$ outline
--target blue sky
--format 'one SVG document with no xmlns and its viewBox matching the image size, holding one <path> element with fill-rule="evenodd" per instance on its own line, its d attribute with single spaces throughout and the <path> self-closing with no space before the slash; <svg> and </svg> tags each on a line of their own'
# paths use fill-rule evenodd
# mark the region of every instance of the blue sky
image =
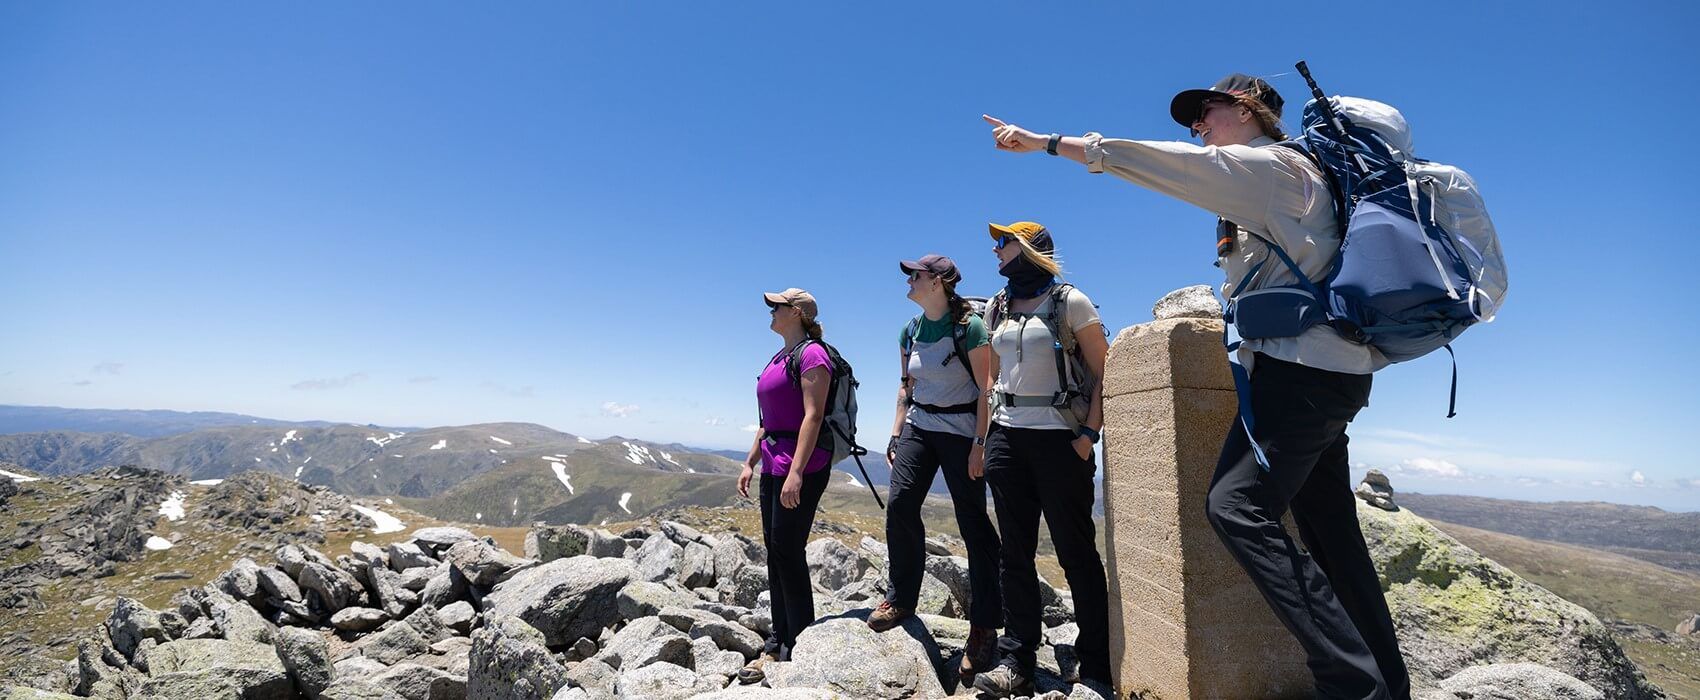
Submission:
<svg viewBox="0 0 1700 700">
<path fill-rule="evenodd" d="M 1303 22 L 1274 19 L 1274 5 L 911 3 L 168 3 L 11 2 L 0 6 L 0 403 L 232 411 L 284 418 L 432 425 L 519 419 L 595 437 L 612 434 L 723 447 L 748 445 L 755 372 L 776 346 L 758 292 L 800 285 L 818 294 L 828 335 L 857 365 L 864 382 L 864 431 L 884 435 L 895 378 L 895 331 L 913 312 L 894 261 L 936 251 L 957 257 L 973 293 L 999 286 L 983 222 L 1034 219 L 1052 227 L 1071 279 L 1092 296 L 1114 330 L 1147 320 L 1153 300 L 1177 286 L 1221 283 L 1211 263 L 1211 215 L 1062 160 L 994 152 L 981 112 L 1040 130 L 1152 139 L 1186 138 L 1165 114 L 1169 96 L 1236 70 L 1268 76 L 1296 108 L 1305 97 L 1291 63 L 1304 57 L 1326 89 L 1394 103 L 1414 125 L 1417 154 L 1468 168 L 1484 189 L 1511 264 L 1512 291 L 1500 320 L 1460 340 L 1460 417 L 1445 420 L 1447 361 L 1436 356 L 1384 371 L 1354 430 L 1354 461 L 1393 469 L 1396 488 L 1545 499 L 1599 499 L 1691 510 L 1700 490 L 1700 461 L 1680 438 L 1700 422 L 1694 352 L 1700 324 L 1689 297 L 1695 226 L 1677 204 L 1693 200 L 1684 143 L 1695 109 L 1694 7 L 1686 3 L 1432 3 L 1353 11 L 1360 25 L 1394 33 L 1326 44 Z"/>
</svg>

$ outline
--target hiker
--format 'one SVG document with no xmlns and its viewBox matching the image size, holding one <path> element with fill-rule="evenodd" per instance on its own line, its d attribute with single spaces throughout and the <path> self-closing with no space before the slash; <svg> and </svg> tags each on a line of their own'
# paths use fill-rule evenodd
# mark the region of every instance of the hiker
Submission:
<svg viewBox="0 0 1700 700">
<path fill-rule="evenodd" d="M 771 315 L 770 329 L 784 341 L 758 378 L 756 390 L 761 419 L 755 438 L 738 480 L 739 494 L 748 498 L 750 482 L 760 470 L 759 496 L 764 545 L 766 549 L 772 625 L 762 651 L 738 673 L 742 683 L 759 683 L 765 676 L 765 663 L 788 659 L 798 634 L 815 619 L 812 587 L 804 552 L 819 502 L 830 479 L 831 451 L 819 448 L 834 366 L 824 345 L 814 297 L 804 290 L 793 288 L 763 295 Z"/>
<path fill-rule="evenodd" d="M 989 415 L 980 387 L 986 384 L 989 365 L 988 339 L 982 315 L 956 291 L 962 277 L 952 259 L 934 253 L 912 261 L 900 261 L 900 269 L 908 278 L 908 298 L 923 310 L 903 326 L 899 339 L 901 377 L 891 438 L 885 455 L 890 465 L 889 506 L 885 521 L 891 583 L 886 597 L 869 617 L 868 627 L 883 633 L 914 614 L 925 569 L 925 532 L 920 510 L 936 472 L 942 470 L 969 559 L 970 629 L 960 671 L 965 683 L 990 665 L 1003 618 L 998 563 L 999 540 L 987 512 L 983 444 L 974 438 L 985 433 Z"/>
<path fill-rule="evenodd" d="M 1040 223 L 1019 222 L 1007 225 L 990 224 L 1001 274 L 1008 282 L 988 306 L 986 323 L 990 330 L 990 421 L 984 437 L 985 473 L 996 503 L 1006 615 L 1005 636 L 998 641 L 998 665 L 977 675 L 973 687 L 996 696 L 1032 695 L 1036 652 L 1042 641 L 1042 606 L 1035 563 L 1040 515 L 1044 517 L 1073 598 L 1079 634 L 1075 643 L 1080 680 L 1110 684 L 1106 575 L 1095 541 L 1093 476 L 1096 470 L 1094 450 L 1102 423 L 1101 380 L 1107 343 L 1096 308 L 1083 292 L 1057 279 L 1061 272 L 1050 233 Z"/>
<path fill-rule="evenodd" d="M 1378 579 L 1359 528 L 1348 470 L 1347 425 L 1368 402 L 1372 373 L 1389 363 L 1372 345 L 1349 342 L 1330 325 L 1318 324 L 1296 335 L 1243 340 L 1235 358 L 1249 373 L 1249 419 L 1230 425 L 1207 498 L 1207 517 L 1214 530 L 1306 652 L 1320 698 L 1409 698 L 1409 679 Z M 1182 91 L 1171 100 L 1170 116 L 1203 142 L 1109 140 L 1093 132 L 1079 138 L 1040 134 L 987 116 L 998 149 L 1017 152 L 1046 151 L 1197 205 L 1219 216 L 1215 253 L 1226 278 L 1221 295 L 1232 300 L 1241 292 L 1294 285 L 1300 280 L 1265 241 L 1279 245 L 1311 282 L 1325 279 L 1342 242 L 1328 179 L 1302 152 L 1274 145 L 1286 139 L 1280 123 L 1283 99 L 1265 80 L 1234 73 L 1210 88 Z M 1282 526 L 1281 516 L 1290 510 L 1306 548 L 1298 548 Z M 1253 424 L 1261 456 L 1252 447 L 1248 426 Z"/>
</svg>

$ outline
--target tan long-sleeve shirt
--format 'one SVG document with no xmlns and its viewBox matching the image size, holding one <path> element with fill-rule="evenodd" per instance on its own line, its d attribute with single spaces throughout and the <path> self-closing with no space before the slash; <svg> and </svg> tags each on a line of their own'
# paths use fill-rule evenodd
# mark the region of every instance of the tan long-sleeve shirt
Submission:
<svg viewBox="0 0 1700 700">
<path fill-rule="evenodd" d="M 1220 290 L 1224 298 L 1231 297 L 1249 270 L 1267 259 L 1256 276 L 1245 284 L 1245 291 L 1298 284 L 1298 280 L 1270 249 L 1249 234 L 1261 235 L 1281 246 L 1311 281 L 1324 279 L 1340 247 L 1332 196 L 1321 173 L 1303 156 L 1263 136 L 1248 145 L 1202 146 L 1184 142 L 1111 139 L 1087 133 L 1086 166 L 1091 173 L 1107 172 L 1147 188 L 1189 202 L 1235 223 L 1239 228 L 1233 250 L 1219 262 L 1226 278 Z M 1330 327 L 1318 325 L 1295 337 L 1247 340 L 1241 345 L 1240 360 L 1250 370 L 1254 352 L 1320 369 L 1364 375 L 1390 364 L 1375 348 L 1346 341 Z"/>
</svg>

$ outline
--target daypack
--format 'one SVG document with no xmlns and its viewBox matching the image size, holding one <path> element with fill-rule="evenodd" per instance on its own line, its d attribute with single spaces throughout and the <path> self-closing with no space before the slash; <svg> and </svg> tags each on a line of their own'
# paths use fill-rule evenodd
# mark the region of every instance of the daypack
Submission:
<svg viewBox="0 0 1700 700">
<path fill-rule="evenodd" d="M 1302 111 L 1303 135 L 1278 145 L 1306 155 L 1325 176 L 1334 199 L 1342 244 L 1324 281 L 1310 281 L 1279 245 L 1253 233 L 1300 279 L 1294 286 L 1262 289 L 1242 295 L 1240 291 L 1261 266 L 1254 267 L 1229 301 L 1227 318 L 1242 339 L 1292 337 L 1317 324 L 1328 324 L 1350 341 L 1371 344 L 1392 363 L 1411 360 L 1443 347 L 1451 354 L 1450 342 L 1475 323 L 1493 321 L 1508 289 L 1507 269 L 1496 233 L 1474 181 L 1460 168 L 1415 158 L 1408 125 L 1396 109 L 1378 102 L 1354 97 L 1325 97 L 1302 61 L 1297 66 L 1315 96 Z M 1456 365 L 1454 361 L 1449 417 L 1455 415 Z"/>
<path fill-rule="evenodd" d="M 954 360 L 969 376 L 971 382 L 978 388 L 978 377 L 974 376 L 966 345 L 967 323 L 952 323 L 953 353 L 944 360 L 946 364 Z M 902 363 L 904 370 L 901 380 L 906 390 L 913 380 L 908 371 L 912 348 L 918 335 L 922 317 L 919 313 L 907 324 L 902 341 L 903 358 Z M 906 403 L 936 414 L 974 413 L 977 409 L 978 401 L 948 406 L 935 406 L 914 402 L 912 392 L 906 391 Z M 984 317 L 988 300 L 982 297 L 962 297 L 971 307 L 971 315 Z"/>
<path fill-rule="evenodd" d="M 808 338 L 792 347 L 787 354 L 785 369 L 787 376 L 793 385 L 801 389 L 801 356 L 810 343 L 818 344 L 827 352 L 831 366 L 831 377 L 821 429 L 816 439 L 816 448 L 828 450 L 831 454 L 829 465 L 834 465 L 847 458 L 854 458 L 877 502 L 883 510 L 883 502 L 860 460 L 860 456 L 867 454 L 867 450 L 856 443 L 855 439 L 858 408 L 856 392 L 860 382 L 854 376 L 852 367 L 836 348 L 822 340 Z M 766 437 L 771 440 L 780 438 L 797 439 L 797 431 L 781 431 L 765 430 Z"/>
<path fill-rule="evenodd" d="M 1067 319 L 1067 292 L 1075 287 L 1071 284 L 1059 282 L 1053 285 L 1050 291 L 1050 308 L 1041 320 L 1053 338 L 1053 352 L 1061 389 L 1053 395 L 1020 395 L 1004 392 L 994 392 L 992 410 L 1000 405 L 1014 407 L 1049 406 L 1057 409 L 1071 430 L 1077 430 L 1089 417 L 1091 407 L 1090 396 L 1099 379 L 1094 377 L 1082 359 L 1072 324 Z M 995 324 L 1010 315 L 1007 291 L 1002 290 L 990 300 L 987 320 L 988 334 L 995 332 Z M 1034 314 L 1016 314 L 1028 318 Z"/>
</svg>

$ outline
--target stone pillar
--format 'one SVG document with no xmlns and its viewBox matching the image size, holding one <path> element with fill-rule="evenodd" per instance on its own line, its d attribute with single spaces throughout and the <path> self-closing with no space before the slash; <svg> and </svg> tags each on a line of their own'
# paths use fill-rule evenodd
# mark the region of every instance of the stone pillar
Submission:
<svg viewBox="0 0 1700 700">
<path fill-rule="evenodd" d="M 1116 684 L 1125 697 L 1165 700 L 1189 698 L 1309 698 L 1312 683 L 1300 649 L 1220 542 L 1204 515 L 1206 494 L 1223 439 L 1236 413 L 1236 400 L 1221 341 L 1223 325 L 1209 288 L 1190 288 L 1170 295 L 1158 304 L 1155 321 L 1122 330 L 1110 348 L 1105 379 L 1105 522 L 1111 607 L 1111 660 Z M 1182 293 L 1191 295 L 1191 308 L 1172 300 Z"/>
</svg>

